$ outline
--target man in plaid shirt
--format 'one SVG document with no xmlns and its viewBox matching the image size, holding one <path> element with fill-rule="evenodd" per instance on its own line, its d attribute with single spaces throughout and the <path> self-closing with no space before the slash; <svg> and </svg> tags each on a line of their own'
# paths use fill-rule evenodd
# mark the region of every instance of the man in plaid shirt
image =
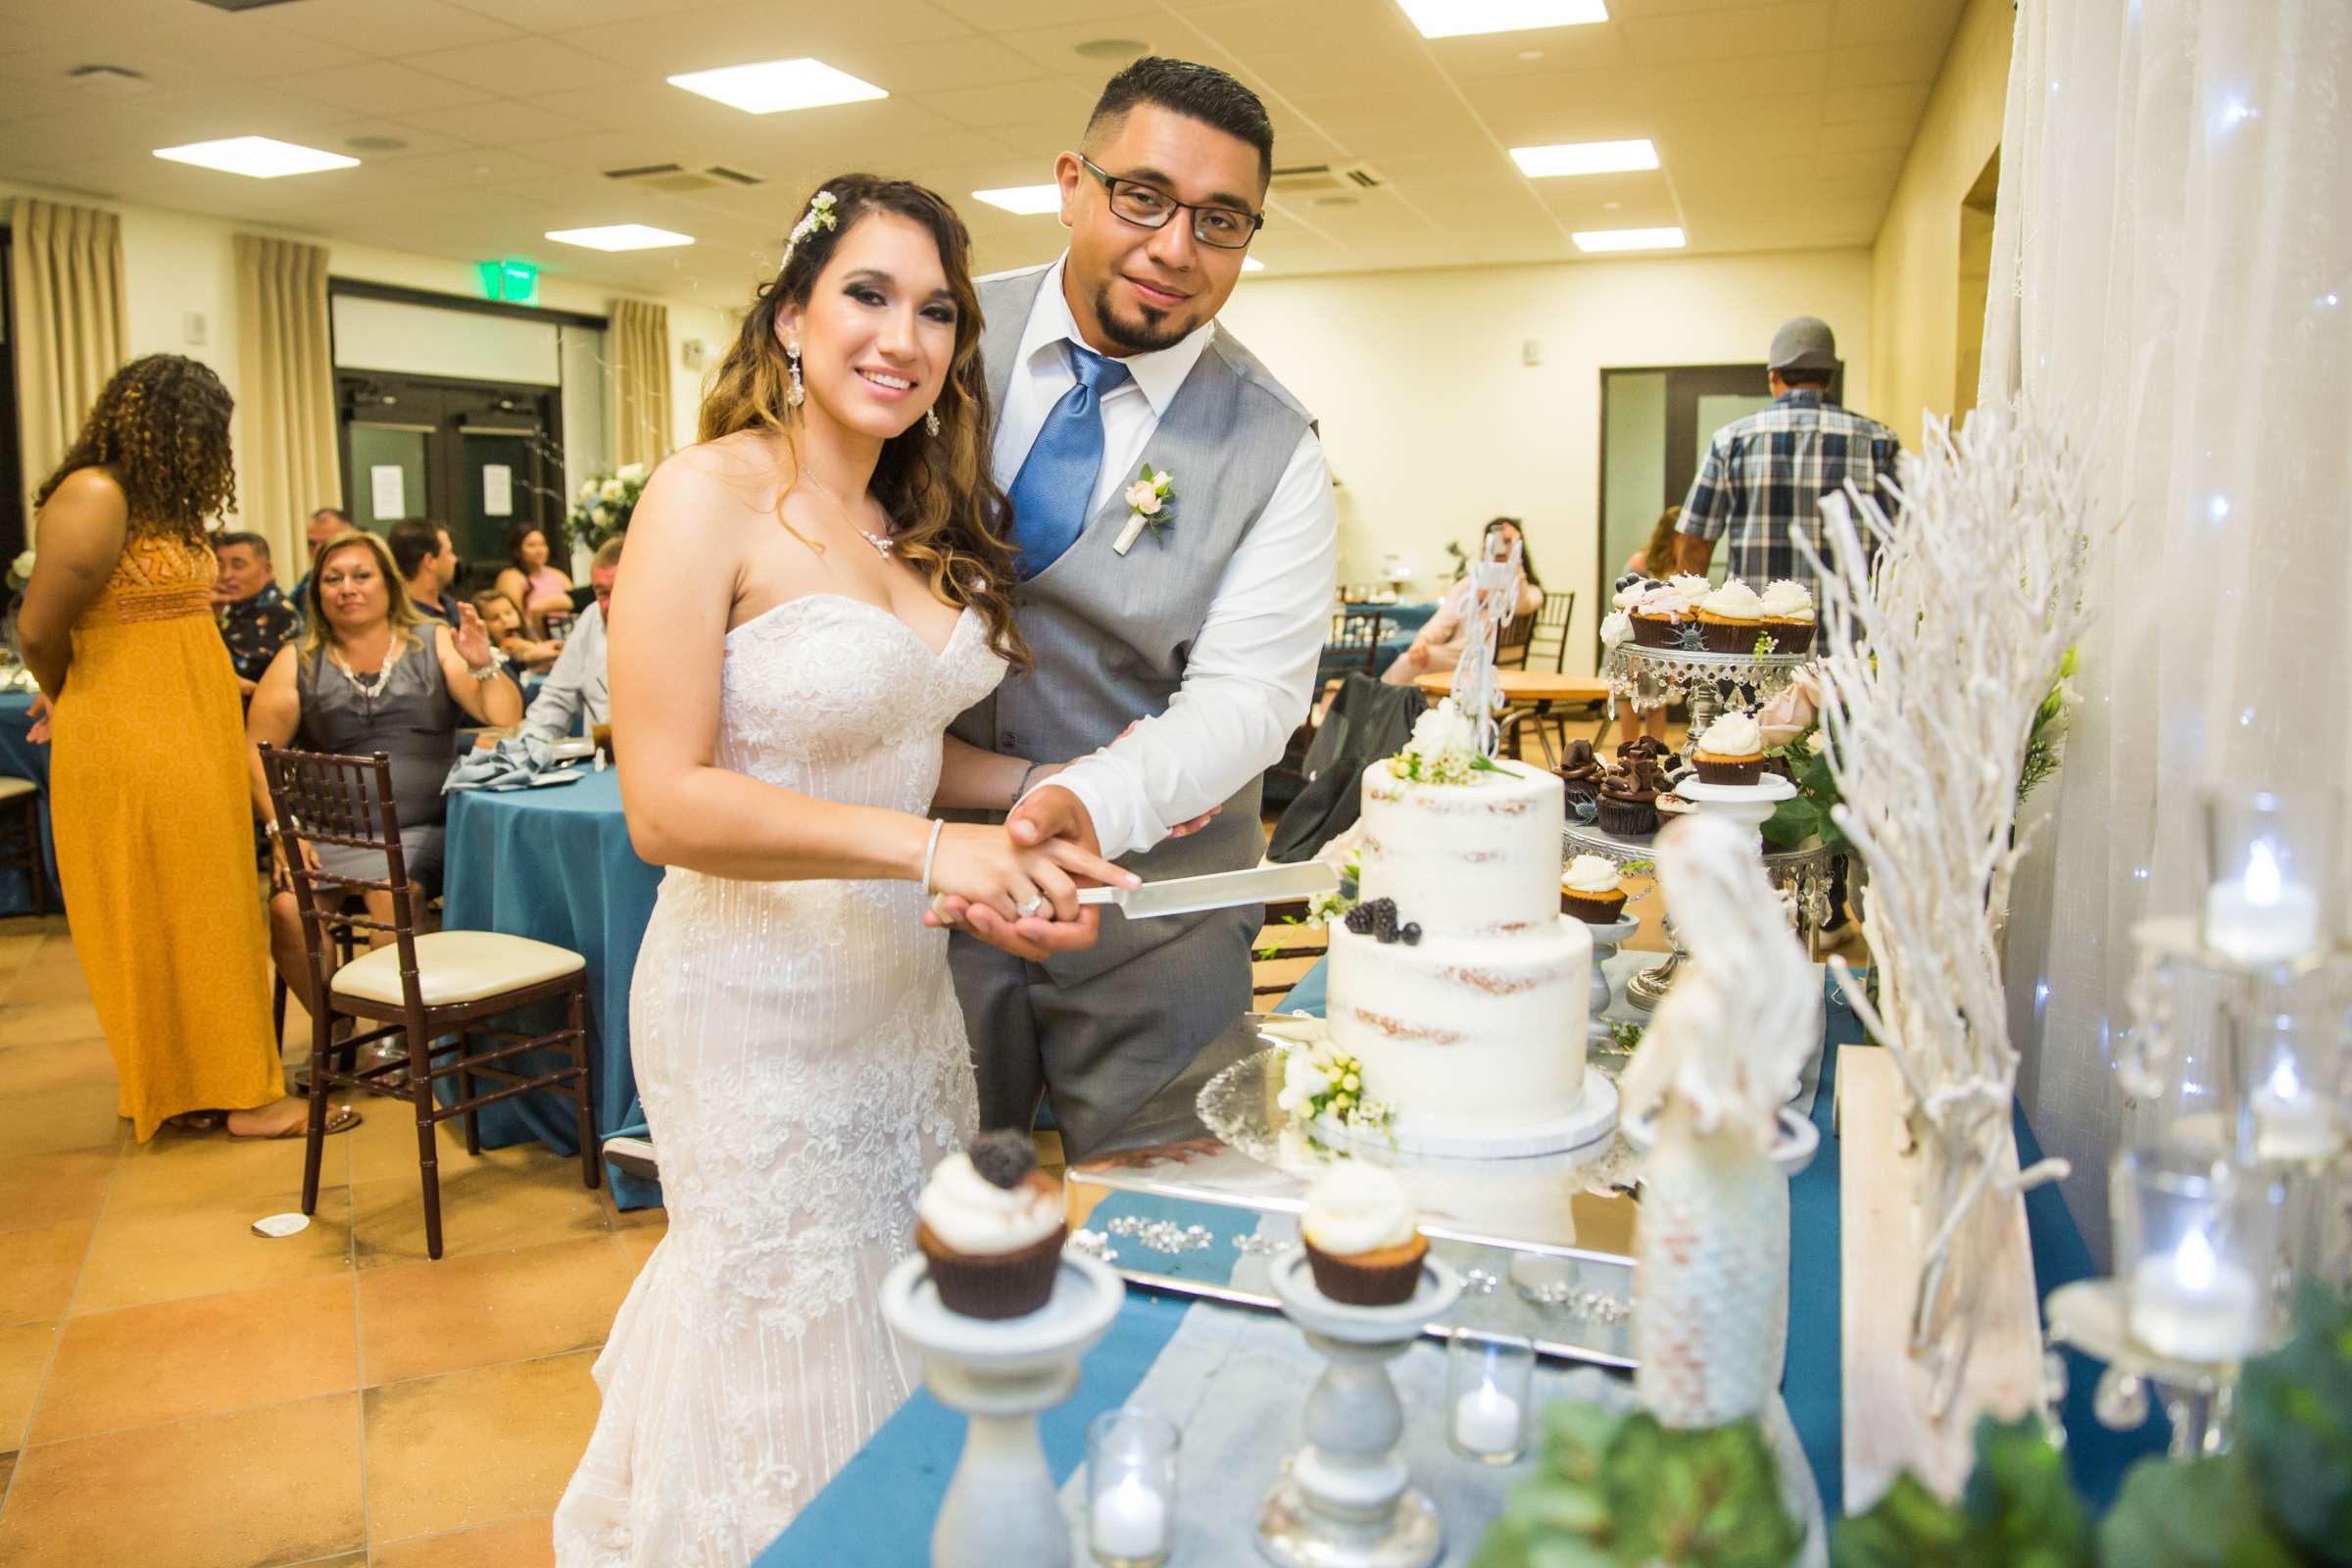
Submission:
<svg viewBox="0 0 2352 1568">
<path fill-rule="evenodd" d="M 1817 576 L 1793 542 L 1800 530 L 1819 550 L 1824 535 L 1817 504 L 1823 496 L 1838 493 L 1848 481 L 1891 510 L 1894 502 L 1879 481 L 1894 479 L 1899 441 L 1892 429 L 1826 400 L 1826 390 L 1838 367 L 1834 337 L 1826 322 L 1804 316 L 1785 323 L 1774 336 L 1767 378 L 1775 405 L 1717 430 L 1682 510 L 1678 567 L 1685 573 L 1706 573 L 1718 539 L 1730 533 L 1730 572 L 1759 591 L 1773 579 L 1790 579 L 1815 588 Z"/>
</svg>

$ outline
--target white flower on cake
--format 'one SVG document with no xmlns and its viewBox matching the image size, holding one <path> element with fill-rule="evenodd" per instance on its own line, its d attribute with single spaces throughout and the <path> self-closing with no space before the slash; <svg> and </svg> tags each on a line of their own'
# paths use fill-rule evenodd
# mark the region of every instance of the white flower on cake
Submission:
<svg viewBox="0 0 2352 1568">
<path fill-rule="evenodd" d="M 1289 1050 L 1284 1060 L 1283 1086 L 1277 1097 L 1278 1107 L 1298 1121 L 1311 1121 L 1327 1114 L 1350 1129 L 1377 1131 L 1386 1128 L 1391 1116 L 1389 1106 L 1363 1097 L 1360 1061 L 1321 1043 Z"/>
<path fill-rule="evenodd" d="M 1613 649 L 1630 639 L 1632 632 L 1630 617 L 1623 610 L 1613 611 L 1599 625 L 1599 634 L 1605 649 Z"/>
<path fill-rule="evenodd" d="M 1466 784 L 1480 771 L 1497 771 L 1495 764 L 1479 751 L 1477 724 L 1448 697 L 1419 716 L 1411 738 L 1390 764 L 1395 776 L 1422 783 Z"/>
</svg>

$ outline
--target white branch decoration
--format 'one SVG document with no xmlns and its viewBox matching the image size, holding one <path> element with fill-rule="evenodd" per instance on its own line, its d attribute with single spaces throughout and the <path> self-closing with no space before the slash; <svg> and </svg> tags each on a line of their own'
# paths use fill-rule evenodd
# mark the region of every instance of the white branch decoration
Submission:
<svg viewBox="0 0 2352 1568">
<path fill-rule="evenodd" d="M 1515 587 L 1519 579 L 1522 545 L 1508 540 L 1498 548 L 1490 534 L 1484 547 L 1488 552 L 1470 570 L 1471 593 L 1464 616 L 1465 649 L 1458 660 L 1450 689 L 1451 702 L 1477 726 L 1478 754 L 1492 760 L 1499 746 L 1498 716 L 1503 705 L 1496 670 L 1499 633 L 1516 612 Z"/>
<path fill-rule="evenodd" d="M 1936 1228 L 1927 1240 L 1912 1312 L 1911 1351 L 1930 1360 L 1932 1411 L 1948 1410 L 1971 1346 L 1975 1279 L 1963 1258 L 2009 1125 L 2019 1056 L 2009 1037 L 1999 945 L 2013 872 L 2026 848 L 2016 794 L 2033 719 L 2085 620 L 2082 594 L 2100 491 L 2048 418 L 1979 409 L 1958 435 L 1932 418 L 1924 454 L 1903 456 L 1899 514 L 1890 517 L 1876 496 L 1823 499 L 1828 563 L 1798 534 L 1821 578 L 1823 716 L 1842 804 L 1835 815 L 1869 870 L 1861 928 L 1881 983 L 1876 1008 L 1838 965 L 1858 1014 L 1887 1050 L 1908 1091 L 1907 1134 L 1928 1164 L 1922 1217 Z M 2064 1172 L 2053 1160 L 2020 1175 L 2019 1189 Z"/>
</svg>

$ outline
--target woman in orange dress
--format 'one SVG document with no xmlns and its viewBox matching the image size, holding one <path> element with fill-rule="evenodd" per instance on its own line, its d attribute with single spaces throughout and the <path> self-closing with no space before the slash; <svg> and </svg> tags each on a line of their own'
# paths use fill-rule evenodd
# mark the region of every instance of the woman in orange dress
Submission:
<svg viewBox="0 0 2352 1568">
<path fill-rule="evenodd" d="M 206 528 L 234 503 L 229 394 L 209 367 L 177 356 L 153 354 L 124 366 L 105 387 L 67 458 L 36 493 L 37 562 L 18 617 L 23 655 L 50 707 L 52 810 L 57 858 L 76 953 L 119 1073 L 121 1111 L 143 1143 L 168 1119 L 202 1128 L 222 1119 L 234 1137 L 300 1136 L 308 1103 L 284 1094 L 267 993 L 268 950 L 254 865 L 238 686 L 208 603 L 217 570 Z M 340 1108 L 329 1129 L 341 1131 L 354 1118 Z"/>
</svg>

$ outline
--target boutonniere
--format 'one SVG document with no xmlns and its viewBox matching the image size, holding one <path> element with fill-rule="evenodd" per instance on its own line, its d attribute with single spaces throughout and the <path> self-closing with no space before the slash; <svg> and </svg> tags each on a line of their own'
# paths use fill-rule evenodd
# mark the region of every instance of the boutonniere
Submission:
<svg viewBox="0 0 2352 1568">
<path fill-rule="evenodd" d="M 1137 480 L 1128 486 L 1124 496 L 1131 512 L 1128 522 L 1113 544 L 1114 553 L 1122 557 L 1128 553 L 1145 527 L 1150 526 L 1157 538 L 1162 527 L 1173 521 L 1174 491 L 1172 475 L 1168 470 L 1154 470 L 1148 462 L 1143 466 Z"/>
</svg>

